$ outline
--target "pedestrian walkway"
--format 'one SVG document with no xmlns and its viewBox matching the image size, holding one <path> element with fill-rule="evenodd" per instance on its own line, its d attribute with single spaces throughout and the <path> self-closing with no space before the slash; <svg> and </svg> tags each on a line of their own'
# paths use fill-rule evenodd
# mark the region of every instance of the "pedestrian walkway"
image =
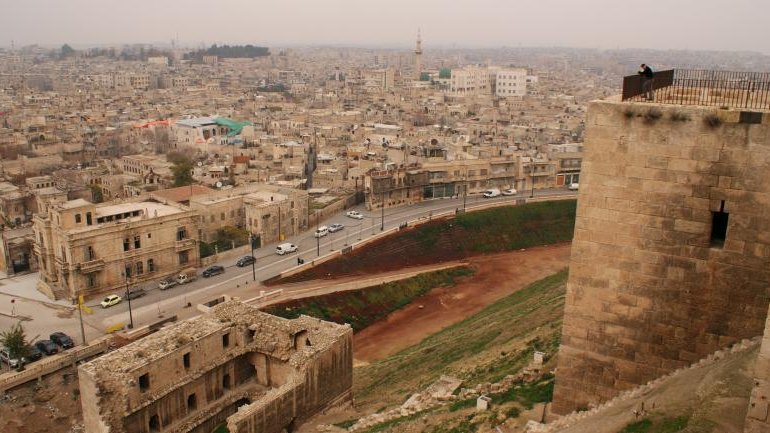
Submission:
<svg viewBox="0 0 770 433">
<path fill-rule="evenodd" d="M 7 297 L 37 302 L 52 305 L 67 307 L 72 307 L 72 303 L 68 300 L 52 300 L 36 289 L 39 273 L 30 273 L 12 276 L 8 276 L 4 273 L 0 273 L 0 295 Z M 0 312 L 4 312 L 9 308 L 3 300 L 0 304 Z"/>
</svg>

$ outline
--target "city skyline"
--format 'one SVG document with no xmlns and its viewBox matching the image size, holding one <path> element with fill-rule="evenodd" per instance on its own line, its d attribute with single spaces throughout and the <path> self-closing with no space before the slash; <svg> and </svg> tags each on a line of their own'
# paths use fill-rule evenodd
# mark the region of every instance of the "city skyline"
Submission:
<svg viewBox="0 0 770 433">
<path fill-rule="evenodd" d="M 770 52 L 770 45 L 761 20 L 770 13 L 770 4 L 756 0 L 737 0 L 727 8 L 713 0 L 701 1 L 683 0 L 673 4 L 658 1 L 620 4 L 606 0 L 589 0 L 578 3 L 561 0 L 547 0 L 534 4 L 521 5 L 495 0 L 484 0 L 450 5 L 431 0 L 416 4 L 400 0 L 389 3 L 387 8 L 349 0 L 336 0 L 322 3 L 299 0 L 270 5 L 269 10 L 253 4 L 231 1 L 212 4 L 197 0 L 154 3 L 144 0 L 127 3 L 72 0 L 62 4 L 34 0 L 5 6 L 0 23 L 0 46 L 56 45 L 89 46 L 134 43 L 167 43 L 175 38 L 183 46 L 219 43 L 248 43 L 267 46 L 328 45 L 412 48 L 418 27 L 422 33 L 425 48 L 491 48 L 505 46 L 600 48 L 678 49 Z"/>
</svg>

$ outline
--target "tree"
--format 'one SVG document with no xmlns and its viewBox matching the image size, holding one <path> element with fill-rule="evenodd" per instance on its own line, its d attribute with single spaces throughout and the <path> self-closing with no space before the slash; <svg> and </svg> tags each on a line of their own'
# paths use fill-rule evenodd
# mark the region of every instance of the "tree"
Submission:
<svg viewBox="0 0 770 433">
<path fill-rule="evenodd" d="M 64 44 L 61 48 L 61 57 L 63 58 L 67 58 L 72 56 L 75 54 L 75 50 L 70 46 L 68 44 Z"/>
<path fill-rule="evenodd" d="M 23 364 L 21 361 L 22 358 L 28 356 L 29 351 L 25 333 L 20 321 L 8 330 L 7 330 L 0 333 L 0 343 L 8 349 L 9 357 L 13 359 L 20 359 L 18 370 L 23 370 Z"/>
<path fill-rule="evenodd" d="M 177 159 L 172 167 L 172 171 L 174 176 L 174 186 L 184 186 L 189 185 L 193 183 L 192 173 L 193 167 L 192 161 L 188 157 L 183 157 Z"/>
</svg>

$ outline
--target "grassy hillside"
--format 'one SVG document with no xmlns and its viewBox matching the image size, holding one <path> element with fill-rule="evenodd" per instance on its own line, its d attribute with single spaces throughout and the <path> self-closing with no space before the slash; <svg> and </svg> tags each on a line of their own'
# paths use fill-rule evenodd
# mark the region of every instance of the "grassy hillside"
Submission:
<svg viewBox="0 0 770 433">
<path fill-rule="evenodd" d="M 524 289 L 512 294 L 472 316 L 424 339 L 418 344 L 380 361 L 354 369 L 354 393 L 357 403 L 365 407 L 369 405 L 387 406 L 400 403 L 413 392 L 426 386 L 443 374 L 450 374 L 462 378 L 466 387 L 485 382 L 495 382 L 510 374 L 517 372 L 530 361 L 534 350 L 544 351 L 549 356 L 555 356 L 558 347 L 567 273 L 565 270 L 536 282 Z"/>
<path fill-rule="evenodd" d="M 303 314 L 339 323 L 350 323 L 354 331 L 358 331 L 412 302 L 416 298 L 428 292 L 433 288 L 450 286 L 454 285 L 456 278 L 473 275 L 473 271 L 466 267 L 456 268 L 420 274 L 404 280 L 391 282 L 366 289 L 332 294 L 288 302 L 268 307 L 264 311 L 268 313 L 286 318 L 296 318 Z"/>
<path fill-rule="evenodd" d="M 562 200 L 496 208 L 460 214 L 455 217 L 436 220 L 400 231 L 385 239 L 373 242 L 342 256 L 301 273 L 282 279 L 272 279 L 264 282 L 268 285 L 303 281 L 350 275 L 366 275 L 400 269 L 405 267 L 431 264 L 460 259 L 481 254 L 514 250 L 571 241 L 573 235 L 576 206 L 576 200 Z"/>
</svg>

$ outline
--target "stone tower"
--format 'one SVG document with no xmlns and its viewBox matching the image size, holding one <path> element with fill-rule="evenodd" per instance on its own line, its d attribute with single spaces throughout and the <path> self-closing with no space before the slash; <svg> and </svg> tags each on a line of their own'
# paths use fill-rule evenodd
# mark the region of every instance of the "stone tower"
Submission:
<svg viewBox="0 0 770 433">
<path fill-rule="evenodd" d="M 415 52 L 415 80 L 420 80 L 421 73 L 422 67 L 422 56 L 421 39 L 420 30 L 418 29 L 416 44 L 414 54 Z"/>
<path fill-rule="evenodd" d="M 673 103 L 658 90 L 655 102 L 623 102 L 619 99 L 591 102 L 586 119 L 586 139 L 553 406 L 557 414 L 589 407 L 697 360 L 742 338 L 763 334 L 770 290 L 770 107 L 743 109 L 731 99 L 710 105 Z M 709 88 L 712 99 L 721 94 Z M 694 93 L 699 89 L 679 90 Z"/>
</svg>

